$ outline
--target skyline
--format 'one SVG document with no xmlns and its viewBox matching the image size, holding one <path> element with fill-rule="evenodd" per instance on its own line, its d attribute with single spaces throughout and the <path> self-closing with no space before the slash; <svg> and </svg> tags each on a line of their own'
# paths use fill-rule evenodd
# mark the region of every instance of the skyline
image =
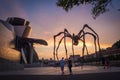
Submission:
<svg viewBox="0 0 120 80">
<path fill-rule="evenodd" d="M 114 0 L 113 1 L 113 3 L 114 7 L 110 7 L 110 11 L 103 14 L 102 14 L 96 18 L 96 20 L 93 19 L 90 10 L 91 10 L 91 6 L 89 5 L 84 5 L 76 7 L 75 7 L 68 12 L 66 12 L 61 8 L 56 5 L 57 0 L 51 0 L 53 1 L 45 0 L 34 0 L 36 1 L 30 0 L 11 0 L 13 1 L 5 0 L 1 0 L 0 6 L 0 10 L 1 14 L 0 15 L 0 19 L 6 20 L 9 17 L 18 17 L 23 18 L 29 21 L 30 21 L 30 25 L 32 28 L 32 32 L 30 36 L 32 38 L 38 38 L 46 40 L 48 42 L 48 46 L 36 45 L 35 46 L 37 52 L 40 57 L 40 60 L 42 57 L 47 58 L 53 58 L 53 36 L 62 31 L 64 31 L 64 28 L 68 28 L 67 29 L 71 34 L 75 33 L 76 35 L 81 30 L 84 24 L 87 24 L 95 30 L 98 34 L 100 38 L 101 49 L 102 48 L 104 48 L 111 47 L 113 43 L 114 43 L 119 40 L 120 40 L 120 34 L 119 32 L 120 26 L 119 20 L 120 22 L 120 11 L 117 11 L 116 8 L 120 8 L 120 1 Z M 88 45 L 89 49 L 88 49 L 90 53 L 94 53 L 94 49 L 93 51 L 94 46 L 91 40 L 94 40 L 90 37 L 88 37 Z M 82 47 L 80 43 L 78 47 L 77 45 L 75 48 L 75 53 L 79 54 L 81 53 L 81 49 Z M 71 48 L 72 46 L 70 41 L 72 40 L 68 39 L 67 40 L 68 43 L 67 47 L 69 51 L 68 54 L 72 53 Z M 59 50 L 60 54 L 61 57 L 63 52 L 65 55 L 65 53 L 63 44 L 62 44 Z M 118 5 L 115 5 L 116 4 Z"/>
</svg>

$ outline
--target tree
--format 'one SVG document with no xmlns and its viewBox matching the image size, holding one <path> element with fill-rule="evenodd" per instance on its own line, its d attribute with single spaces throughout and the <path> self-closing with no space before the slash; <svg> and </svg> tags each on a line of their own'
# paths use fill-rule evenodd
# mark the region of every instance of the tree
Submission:
<svg viewBox="0 0 120 80">
<path fill-rule="evenodd" d="M 105 12 L 109 11 L 109 8 L 107 7 L 110 3 L 112 0 L 58 0 L 57 4 L 56 2 L 57 6 L 62 7 L 66 12 L 67 10 L 67 12 L 75 6 L 84 5 L 82 4 L 88 5 L 86 4 L 91 4 L 93 7 L 91 11 L 92 11 L 92 15 L 94 19 L 97 19 L 95 18 L 101 14 L 105 13 Z"/>
</svg>

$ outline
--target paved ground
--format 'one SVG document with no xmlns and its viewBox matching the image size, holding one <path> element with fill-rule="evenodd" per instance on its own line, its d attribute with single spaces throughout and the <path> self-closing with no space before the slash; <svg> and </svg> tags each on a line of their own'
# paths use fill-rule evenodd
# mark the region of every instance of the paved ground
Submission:
<svg viewBox="0 0 120 80">
<path fill-rule="evenodd" d="M 61 75 L 60 67 L 35 67 L 33 68 L 25 68 L 24 70 L 18 71 L 14 71 L 4 72 L 0 72 L 0 75 L 24 75 L 22 74 L 27 75 Z M 108 69 L 103 69 L 103 67 L 102 66 L 96 67 L 98 66 L 83 66 L 83 67 L 82 69 L 80 65 L 79 67 L 74 67 L 72 68 L 73 74 L 73 75 L 76 74 L 84 74 L 88 73 L 86 74 L 91 73 L 98 73 L 113 72 L 120 72 L 120 67 L 112 67 Z M 68 69 L 66 66 L 64 72 L 65 70 L 65 74 L 63 75 L 69 75 Z"/>
<path fill-rule="evenodd" d="M 25 70 L 20 71 L 16 71 L 4 72 L 0 72 L 0 80 L 8 80 L 6 79 L 15 80 L 29 80 L 27 79 L 32 80 L 120 80 L 120 75 L 119 77 L 120 71 L 120 67 L 112 67 L 109 69 L 103 69 L 103 67 L 99 66 L 101 67 L 91 66 L 84 66 L 83 68 L 79 67 L 73 67 L 73 75 L 69 75 L 68 69 L 69 68 L 65 67 L 65 74 L 63 75 L 61 75 L 61 72 L 59 67 L 44 67 L 28 68 L 23 69 Z"/>
</svg>

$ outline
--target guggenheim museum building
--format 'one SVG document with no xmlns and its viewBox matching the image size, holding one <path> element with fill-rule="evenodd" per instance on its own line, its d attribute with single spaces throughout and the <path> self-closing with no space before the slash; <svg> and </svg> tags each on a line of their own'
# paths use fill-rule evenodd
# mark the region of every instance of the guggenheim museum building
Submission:
<svg viewBox="0 0 120 80">
<path fill-rule="evenodd" d="M 1 20 L 0 21 L 0 60 L 5 60 L 13 62 L 15 62 L 23 64 L 31 64 L 35 62 L 38 62 L 39 58 L 38 60 L 38 56 L 33 46 L 34 43 L 37 43 L 41 45 L 48 45 L 46 41 L 42 39 L 29 38 L 29 37 L 31 31 L 31 27 L 29 26 L 30 22 L 25 20 L 25 19 L 20 18 L 16 17 L 10 17 L 5 20 L 7 21 Z"/>
</svg>

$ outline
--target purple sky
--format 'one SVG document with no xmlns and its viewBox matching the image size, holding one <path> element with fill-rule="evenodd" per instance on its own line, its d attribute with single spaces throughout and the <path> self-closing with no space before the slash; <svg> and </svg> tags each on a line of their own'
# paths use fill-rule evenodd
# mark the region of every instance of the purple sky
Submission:
<svg viewBox="0 0 120 80">
<path fill-rule="evenodd" d="M 113 0 L 112 5 L 108 7 L 110 7 L 110 11 L 105 13 L 101 15 L 95 20 L 92 18 L 91 11 L 90 12 L 91 8 L 90 5 L 85 6 L 85 5 L 77 7 L 75 7 L 71 10 L 69 12 L 65 12 L 62 8 L 56 6 L 56 1 L 58 0 L 0 0 L 0 19 L 6 20 L 7 17 L 20 17 L 25 19 L 29 21 L 32 28 L 32 32 L 30 37 L 37 38 L 45 39 L 48 42 L 48 46 L 36 46 L 36 49 L 41 58 L 44 57 L 44 58 L 48 58 L 52 57 L 53 49 L 53 35 L 57 34 L 59 32 L 64 30 L 64 28 L 67 28 L 70 33 L 73 34 L 73 33 L 77 34 L 82 28 L 84 24 L 88 24 L 91 27 L 98 33 L 100 38 L 101 48 L 104 48 L 109 47 L 115 42 L 119 40 L 120 40 L 120 11 L 117 11 L 118 8 L 120 8 L 120 1 L 116 0 Z M 82 47 L 75 47 L 76 53 L 79 54 L 81 53 L 81 50 L 77 50 Z M 61 56 L 65 53 L 63 49 L 64 48 L 59 49 L 62 50 L 60 53 Z M 89 42 L 93 39 L 89 40 L 88 41 L 89 44 L 94 44 L 91 42 Z M 94 47 L 93 45 L 90 45 L 90 49 Z M 68 50 L 70 46 L 71 48 L 71 45 L 68 45 Z M 71 49 L 69 53 L 68 51 L 69 55 L 71 53 Z M 88 51 L 91 53 L 94 51 L 92 50 L 93 51 Z M 69 39 L 68 42 L 70 42 Z"/>
</svg>

